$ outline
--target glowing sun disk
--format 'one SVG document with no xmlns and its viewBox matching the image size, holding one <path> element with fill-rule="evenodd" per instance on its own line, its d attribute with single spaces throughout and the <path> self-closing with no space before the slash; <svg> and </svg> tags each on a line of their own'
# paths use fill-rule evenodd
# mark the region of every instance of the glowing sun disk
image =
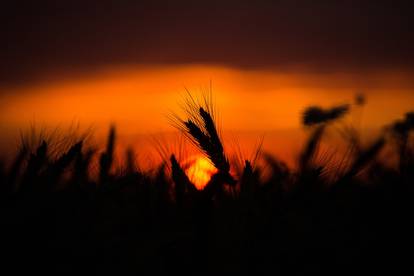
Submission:
<svg viewBox="0 0 414 276">
<path fill-rule="evenodd" d="M 187 170 L 186 172 L 189 178 L 196 187 L 198 190 L 203 189 L 210 179 L 211 177 L 217 170 L 211 163 L 209 159 L 205 157 L 196 157 L 193 162 Z"/>
</svg>

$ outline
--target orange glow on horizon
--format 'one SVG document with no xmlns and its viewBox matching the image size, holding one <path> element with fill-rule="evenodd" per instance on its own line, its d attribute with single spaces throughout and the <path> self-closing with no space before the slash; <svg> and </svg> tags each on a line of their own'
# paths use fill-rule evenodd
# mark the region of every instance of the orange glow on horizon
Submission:
<svg viewBox="0 0 414 276">
<path fill-rule="evenodd" d="M 0 98 L 0 106 L 2 110 L 0 117 L 0 124 L 21 127 L 32 121 L 53 125 L 71 122 L 76 120 L 84 124 L 107 125 L 112 122 L 130 133 L 143 132 L 158 132 L 170 129 L 164 115 L 178 110 L 186 88 L 198 95 L 202 87 L 206 89 L 212 80 L 214 95 L 223 125 L 226 129 L 247 130 L 265 130 L 283 128 L 297 128 L 299 124 L 299 114 L 307 106 L 313 104 L 325 106 L 352 101 L 356 91 L 362 91 L 367 95 L 368 103 L 365 121 L 367 125 L 380 126 L 390 120 L 402 115 L 407 109 L 411 109 L 414 102 L 414 86 L 406 76 L 395 73 L 361 76 L 349 74 L 288 73 L 257 70 L 246 71 L 222 67 L 191 65 L 193 66 L 167 66 L 161 67 L 113 69 L 82 78 L 57 81 L 35 85 L 29 85 L 3 94 Z M 381 109 L 381 113 L 376 112 Z"/>
<path fill-rule="evenodd" d="M 0 116 L 1 148 L 9 148 L 10 141 L 15 141 L 21 129 L 25 129 L 33 122 L 38 125 L 48 127 L 65 126 L 75 122 L 86 128 L 93 125 L 96 136 L 104 138 L 109 124 L 115 124 L 120 137 L 130 141 L 138 135 L 170 132 L 174 130 L 166 117 L 173 112 L 183 114 L 180 105 L 185 95 L 185 88 L 199 96 L 202 89 L 208 89 L 211 81 L 220 127 L 224 134 L 233 134 L 237 137 L 242 132 L 248 136 L 266 135 L 264 144 L 266 147 L 268 134 L 274 131 L 301 131 L 300 115 L 304 108 L 311 105 L 331 106 L 337 104 L 352 103 L 356 92 L 363 91 L 367 98 L 367 104 L 363 109 L 361 128 L 379 128 L 401 117 L 406 112 L 414 108 L 414 85 L 408 75 L 396 72 L 380 73 L 370 73 L 365 75 L 338 73 L 326 73 L 282 72 L 267 70 L 244 70 L 226 67 L 199 65 L 175 66 L 113 68 L 79 78 L 70 78 L 35 84 L 28 84 L 10 91 L 4 90 L 0 95 Z M 292 140 L 298 140 L 291 134 L 278 137 L 277 142 L 271 142 L 273 147 L 278 147 L 277 153 L 290 151 Z M 240 144 L 244 144 L 247 140 L 240 140 Z M 142 144 L 132 141 L 131 145 Z M 269 150 L 275 152 L 273 148 Z"/>
</svg>

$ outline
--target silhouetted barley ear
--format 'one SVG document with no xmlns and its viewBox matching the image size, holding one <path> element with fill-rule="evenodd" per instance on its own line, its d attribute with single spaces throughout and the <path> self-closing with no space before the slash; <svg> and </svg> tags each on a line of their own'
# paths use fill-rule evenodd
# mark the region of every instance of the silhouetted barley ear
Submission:
<svg viewBox="0 0 414 276">
<path fill-rule="evenodd" d="M 223 172 L 229 172 L 230 166 L 227 157 L 225 156 L 223 146 L 217 132 L 215 124 L 212 118 L 209 113 L 202 108 L 200 108 L 200 114 L 203 119 L 206 131 L 210 140 L 211 146 L 211 151 L 207 152 L 210 159 L 217 168 Z"/>
<path fill-rule="evenodd" d="M 32 153 L 30 156 L 29 163 L 28 161 L 27 171 L 33 171 L 37 172 L 45 162 L 47 157 L 47 144 L 44 140 L 42 143 L 37 149 L 35 154 Z"/>
<path fill-rule="evenodd" d="M 391 126 L 390 131 L 392 136 L 397 143 L 399 159 L 399 166 L 400 172 L 406 171 L 405 170 L 408 159 L 407 152 L 409 136 L 410 131 L 414 129 L 414 123 L 413 125 L 414 117 L 414 112 L 408 112 L 405 116 L 404 120 L 398 120 L 394 122 Z"/>
<path fill-rule="evenodd" d="M 218 133 L 214 115 L 214 107 L 212 102 L 211 91 L 210 89 L 210 94 L 203 97 L 204 101 L 200 102 L 195 99 L 187 90 L 189 96 L 185 99 L 184 106 L 184 110 L 187 116 L 187 120 L 182 120 L 176 115 L 174 115 L 170 118 L 173 125 L 184 133 L 184 135 L 206 155 L 221 174 L 223 179 L 229 179 L 229 185 L 236 182 L 230 174 L 230 164 L 224 152 L 224 148 Z"/>
<path fill-rule="evenodd" d="M 199 111 L 204 123 L 205 128 L 210 138 L 212 145 L 214 145 L 215 146 L 217 151 L 222 152 L 223 152 L 223 147 L 217 132 L 215 124 L 210 114 L 201 107 L 200 107 Z"/>
<path fill-rule="evenodd" d="M 251 163 L 247 160 L 245 160 L 245 164 L 240 182 L 240 193 L 242 197 L 248 196 L 254 192 L 254 186 L 257 181 L 254 176 L 254 172 Z"/>
<path fill-rule="evenodd" d="M 230 169 L 229 163 L 224 153 L 223 146 L 219 137 L 214 121 L 209 113 L 202 108 L 199 108 L 199 114 L 202 120 L 202 126 L 197 125 L 196 123 L 191 120 L 184 122 L 184 124 L 192 142 L 198 146 L 207 156 L 211 161 L 216 168 L 221 172 L 223 176 L 227 173 L 226 179 L 230 180 L 229 184 L 236 183 L 229 173 Z M 205 131 L 202 130 L 203 127 Z"/>
<path fill-rule="evenodd" d="M 325 123 L 336 120 L 344 116 L 349 110 L 349 105 L 341 105 L 328 109 L 324 109 L 320 107 L 316 106 L 313 106 L 309 107 L 303 112 L 302 117 L 302 121 L 303 125 L 308 126 L 310 126 L 318 124 Z"/>
<path fill-rule="evenodd" d="M 396 120 L 391 127 L 391 130 L 394 135 L 398 137 L 403 137 L 407 135 L 409 130 L 409 127 L 406 121 L 404 120 Z"/>
<path fill-rule="evenodd" d="M 310 168 L 313 160 L 318 150 L 319 145 L 323 134 L 325 129 L 325 125 L 321 125 L 314 129 L 313 132 L 307 142 L 306 146 L 301 154 L 299 162 L 299 170 L 303 172 Z"/>
<path fill-rule="evenodd" d="M 341 106 L 334 107 L 327 111 L 329 120 L 334 120 L 338 119 L 342 117 L 346 114 L 348 113 L 349 109 L 349 105 L 339 105 Z"/>
<path fill-rule="evenodd" d="M 190 135 L 194 140 L 191 140 L 208 155 L 208 152 L 212 152 L 213 150 L 208 136 L 204 134 L 202 130 L 193 122 L 193 121 L 189 120 L 188 121 L 184 123 L 187 129 L 186 129 Z"/>
<path fill-rule="evenodd" d="M 397 120 L 391 125 L 390 130 L 391 134 L 396 138 L 401 148 L 405 150 L 405 149 L 407 145 L 409 133 L 414 130 L 414 112 L 407 112 L 404 119 L 402 120 Z"/>
<path fill-rule="evenodd" d="M 356 175 L 362 170 L 372 161 L 376 158 L 383 147 L 384 147 L 385 143 L 385 139 L 382 137 L 378 139 L 378 140 L 365 150 L 361 152 L 353 163 L 349 170 L 345 175 L 345 179 L 352 177 Z"/>
<path fill-rule="evenodd" d="M 410 111 L 412 112 L 407 112 L 405 115 L 405 121 L 409 130 L 414 130 L 414 111 Z"/>
<path fill-rule="evenodd" d="M 110 129 L 108 136 L 107 146 L 106 148 L 106 152 L 111 156 L 113 155 L 115 144 L 115 139 L 116 133 L 115 126 L 111 126 Z"/>
<path fill-rule="evenodd" d="M 172 174 L 172 178 L 174 182 L 175 186 L 175 191 L 176 201 L 177 205 L 182 206 L 184 201 L 186 190 L 190 189 L 191 191 L 195 191 L 195 187 L 191 182 L 181 167 L 173 154 L 170 159 L 171 163 Z"/>
<path fill-rule="evenodd" d="M 127 149 L 126 154 L 126 166 L 127 174 L 132 174 L 136 172 L 135 155 L 134 151 L 131 147 Z"/>
<path fill-rule="evenodd" d="M 75 144 L 65 153 L 54 162 L 53 167 L 54 165 L 57 170 L 62 170 L 66 168 L 74 159 L 76 156 L 76 155 L 80 153 L 82 149 L 83 141 L 80 141 Z"/>
<path fill-rule="evenodd" d="M 80 141 L 75 144 L 65 153 L 49 166 L 48 170 L 46 173 L 49 181 L 51 185 L 57 184 L 57 181 L 58 183 L 60 177 L 64 171 L 75 159 L 77 155 L 81 153 L 83 142 L 84 141 Z"/>
<path fill-rule="evenodd" d="M 324 110 L 322 108 L 314 106 L 307 108 L 303 113 L 302 117 L 302 121 L 303 125 L 308 126 L 321 123 L 326 121 L 326 118 Z"/>
<path fill-rule="evenodd" d="M 34 184 L 35 184 L 34 181 L 42 167 L 46 164 L 47 158 L 47 149 L 48 147 L 46 141 L 43 141 L 39 147 L 37 149 L 35 154 L 32 153 L 29 158 L 27 167 L 23 177 L 22 183 L 22 187 L 21 187 L 23 190 L 35 188 L 36 187 L 30 186 Z"/>
<path fill-rule="evenodd" d="M 223 167 L 222 157 L 221 159 L 222 156 L 220 156 L 221 152 L 217 151 L 217 147 L 215 147 L 212 143 L 209 136 L 204 133 L 195 123 L 189 120 L 185 124 L 187 128 L 187 130 L 194 142 L 208 157 L 216 167 L 217 169 L 222 170 L 228 170 L 228 169 L 225 164 Z"/>
<path fill-rule="evenodd" d="M 243 170 L 242 179 L 246 179 L 250 178 L 253 174 L 253 169 L 251 164 L 250 161 L 246 160 L 245 161 L 245 165 Z"/>
<path fill-rule="evenodd" d="M 170 158 L 172 171 L 172 177 L 174 181 L 174 182 L 178 182 L 182 184 L 190 183 L 190 181 L 184 171 L 179 164 L 174 154 L 172 154 Z M 182 186 L 185 188 L 186 186 L 187 185 Z"/>
<path fill-rule="evenodd" d="M 100 180 L 101 182 L 105 182 L 108 178 L 113 161 L 115 142 L 115 137 L 116 133 L 115 128 L 114 126 L 111 126 L 108 136 L 106 150 L 105 152 L 101 154 L 100 161 Z"/>
</svg>

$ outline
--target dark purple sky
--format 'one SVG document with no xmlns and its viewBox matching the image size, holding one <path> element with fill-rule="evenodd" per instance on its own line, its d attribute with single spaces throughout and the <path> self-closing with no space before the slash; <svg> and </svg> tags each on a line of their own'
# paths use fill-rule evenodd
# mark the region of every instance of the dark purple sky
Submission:
<svg viewBox="0 0 414 276">
<path fill-rule="evenodd" d="M 399 70 L 414 71 L 414 30 L 413 1 L 352 1 L 314 1 L 213 1 L 117 1 L 87 1 L 12 1 L 8 4 L 2 3 L 0 10 L 0 31 L 1 35 L 0 58 L 0 85 L 15 85 L 37 80 L 49 75 L 64 73 L 86 73 L 106 66 L 117 65 L 137 65 L 204 63 L 249 69 L 253 68 L 272 68 L 283 70 L 299 67 L 304 70 L 329 72 L 334 71 L 383 70 Z"/>
</svg>

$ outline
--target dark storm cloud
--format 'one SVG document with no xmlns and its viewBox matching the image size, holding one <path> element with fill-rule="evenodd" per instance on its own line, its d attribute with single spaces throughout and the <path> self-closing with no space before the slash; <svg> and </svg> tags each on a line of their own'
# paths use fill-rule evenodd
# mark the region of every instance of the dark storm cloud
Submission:
<svg viewBox="0 0 414 276">
<path fill-rule="evenodd" d="M 282 70 L 298 66 L 307 70 L 339 71 L 395 69 L 413 70 L 414 64 L 414 21 L 410 2 L 396 1 L 239 1 L 147 1 L 97 1 L 39 1 L 23 2 L 15 1 L 11 4 L 2 4 L 1 10 L 0 83 L 5 84 L 16 84 L 63 72 L 82 73 L 113 65 L 206 63 L 245 68 L 277 68 Z"/>
</svg>

